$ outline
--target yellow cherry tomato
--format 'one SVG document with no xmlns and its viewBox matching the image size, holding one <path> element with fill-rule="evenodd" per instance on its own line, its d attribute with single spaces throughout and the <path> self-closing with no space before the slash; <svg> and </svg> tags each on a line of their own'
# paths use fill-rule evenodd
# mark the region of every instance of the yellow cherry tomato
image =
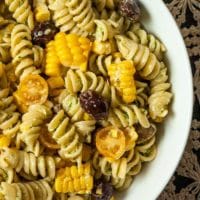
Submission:
<svg viewBox="0 0 200 200">
<path fill-rule="evenodd" d="M 111 127 L 104 128 L 97 132 L 96 137 L 96 146 L 99 153 L 106 157 L 110 160 L 116 160 L 118 159 L 124 154 L 125 150 L 125 136 L 122 130 L 119 129 L 115 127 L 109 126 Z"/>
<path fill-rule="evenodd" d="M 22 103 L 28 106 L 34 104 L 42 104 L 47 100 L 48 94 L 48 87 L 47 83 L 44 78 L 43 78 L 39 75 L 35 75 L 31 74 L 33 75 L 28 75 L 20 82 L 18 92 L 17 90 L 18 95 L 20 98 Z"/>
</svg>

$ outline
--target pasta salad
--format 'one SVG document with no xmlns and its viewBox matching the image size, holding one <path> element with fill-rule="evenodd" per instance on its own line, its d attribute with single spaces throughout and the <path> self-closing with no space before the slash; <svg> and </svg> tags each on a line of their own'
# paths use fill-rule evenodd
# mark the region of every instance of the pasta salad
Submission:
<svg viewBox="0 0 200 200">
<path fill-rule="evenodd" d="M 170 90 L 171 86 L 169 79 L 168 69 L 163 59 L 166 51 L 165 45 L 154 35 L 145 30 L 140 21 L 141 12 L 139 2 L 134 0 L 15 0 L 2 0 L 0 4 L 0 200 L 81 200 L 85 199 L 102 200 L 114 200 L 114 190 L 121 191 L 127 189 L 131 184 L 135 176 L 141 172 L 143 164 L 151 161 L 156 157 L 157 147 L 156 141 L 158 133 L 157 128 L 158 124 L 163 122 L 169 113 L 169 108 L 173 95 Z"/>
</svg>

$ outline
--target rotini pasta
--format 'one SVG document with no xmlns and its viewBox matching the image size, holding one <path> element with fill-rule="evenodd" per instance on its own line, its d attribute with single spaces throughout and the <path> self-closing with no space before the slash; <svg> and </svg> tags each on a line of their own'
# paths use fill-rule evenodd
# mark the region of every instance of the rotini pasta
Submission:
<svg viewBox="0 0 200 200">
<path fill-rule="evenodd" d="M 19 24 L 14 27 L 12 32 L 11 35 L 11 53 L 13 60 L 12 62 L 16 65 L 15 74 L 21 79 L 25 76 L 29 74 L 36 74 L 40 73 L 40 70 L 36 69 L 35 65 L 34 67 L 33 57 L 33 53 L 31 39 L 31 34 L 30 30 L 27 26 L 22 24 Z"/>
<path fill-rule="evenodd" d="M 18 173 L 22 171 L 28 175 L 30 174 L 31 175 L 36 177 L 39 175 L 43 178 L 49 177 L 52 181 L 55 177 L 56 169 L 56 162 L 54 157 L 50 156 L 45 156 L 41 155 L 37 157 L 32 153 L 24 152 L 26 151 L 20 151 L 15 149 L 7 148 L 6 148 L 1 151 L 0 164 L 0 166 L 4 168 L 5 169 L 10 169 L 14 170 L 15 169 L 17 173 Z"/>
<path fill-rule="evenodd" d="M 33 200 L 41 199 L 52 200 L 53 198 L 53 191 L 49 183 L 45 180 L 37 180 L 39 181 L 35 181 L 24 183 L 12 183 L 12 184 L 4 182 L 1 183 L 1 188 L 0 192 L 4 199 L 7 200 L 17 200 L 15 199 L 28 200 L 26 199 Z"/>
<path fill-rule="evenodd" d="M 150 85 L 151 89 L 151 94 L 149 98 L 148 97 L 149 111 L 150 115 L 153 120 L 157 122 L 162 122 L 165 117 L 167 116 L 168 112 L 168 106 L 171 101 L 172 97 L 172 93 L 168 91 L 171 86 L 171 85 L 168 81 L 167 69 L 163 62 L 162 64 L 161 62 L 161 69 L 159 73 L 156 77 L 156 78 L 152 80 Z"/>
<path fill-rule="evenodd" d="M 117 6 L 118 0 L 94 0 L 95 5 L 99 12 L 100 11 L 101 11 L 106 8 L 114 10 L 112 9 L 115 9 Z"/>
<path fill-rule="evenodd" d="M 104 120 L 102 123 L 103 126 L 107 126 L 110 124 L 117 127 L 124 127 L 131 126 L 137 123 L 138 123 L 142 124 L 140 125 L 147 128 L 151 125 L 150 124 L 144 109 L 139 108 L 135 105 L 123 105 L 123 104 L 118 107 L 114 108 L 111 108 L 109 113 L 108 118 L 106 122 Z"/>
<path fill-rule="evenodd" d="M 63 108 L 67 114 L 71 119 L 71 122 L 74 123 L 75 126 L 78 132 L 82 135 L 86 137 L 87 136 L 95 129 L 96 120 L 88 115 L 81 107 L 80 102 L 77 96 L 72 94 L 63 94 L 67 92 L 65 91 L 63 91 L 63 92 L 60 96 L 59 100 Z M 65 98 L 62 97 L 66 96 L 65 97 Z"/>
<path fill-rule="evenodd" d="M 69 70 L 66 75 L 65 82 L 65 86 L 67 90 L 71 93 L 83 92 L 87 90 L 93 90 L 100 94 L 104 97 L 106 98 L 110 98 L 110 86 L 108 82 L 104 80 L 104 78 L 100 76 L 96 76 L 94 73 L 87 71 L 89 72 L 85 72 L 85 73 L 79 70 Z"/>
<path fill-rule="evenodd" d="M 144 163 L 149 162 L 155 158 L 157 151 L 157 127 L 151 122 L 162 123 L 169 113 L 169 105 L 172 99 L 171 86 L 168 75 L 168 69 L 164 62 L 165 46 L 157 37 L 145 30 L 140 21 L 134 22 L 135 18 L 139 20 L 140 10 L 137 3 L 132 7 L 128 4 L 136 1 L 102 0 L 6 0 L 0 2 L 0 164 L 0 200 L 65 200 L 114 199 L 113 192 L 124 190 L 129 187 L 136 175 L 140 173 Z M 138 7 L 137 12 L 132 13 L 134 6 Z"/>
<path fill-rule="evenodd" d="M 94 22 L 95 14 L 92 7 L 92 2 L 87 0 L 69 0 L 65 2 L 67 3 L 66 4 L 69 9 L 69 13 L 73 16 L 73 20 L 74 20 L 76 24 L 77 22 L 77 26 L 85 31 L 86 31 L 90 34 L 93 33 L 94 29 Z"/>
<path fill-rule="evenodd" d="M 79 157 L 80 159 L 82 149 L 82 145 L 79 138 L 79 135 L 74 125 L 69 126 L 69 118 L 65 116 L 64 111 L 65 110 L 60 110 L 50 122 L 48 125 L 48 129 L 51 134 L 52 132 L 52 136 L 57 142 L 60 146 L 61 148 L 59 152 L 60 156 L 64 158 L 65 159 L 75 160 L 75 162 L 78 158 L 78 162 L 80 160 Z"/>
<path fill-rule="evenodd" d="M 155 158 L 157 151 L 156 145 L 155 144 L 155 140 L 156 140 L 155 136 L 151 138 L 143 143 L 136 146 L 136 150 L 137 150 L 140 156 L 140 160 L 143 162 L 147 162 L 151 161 Z"/>
<path fill-rule="evenodd" d="M 136 85 L 136 101 L 139 106 L 143 108 L 145 108 L 147 104 L 148 98 L 147 92 L 148 86 L 148 84 L 144 82 L 139 81 L 135 81 Z"/>
<path fill-rule="evenodd" d="M 6 5 L 9 7 L 9 11 L 13 13 L 13 18 L 16 19 L 17 22 L 20 23 L 28 25 L 28 27 L 32 30 L 34 28 L 34 24 L 33 13 L 29 4 L 28 0 L 5 0 Z"/>
<path fill-rule="evenodd" d="M 149 48 L 140 44 L 138 44 L 132 40 L 131 40 L 124 36 L 120 35 L 118 35 L 117 37 L 116 35 L 117 43 L 118 47 L 124 58 L 129 59 L 127 60 L 132 59 L 135 65 L 136 69 L 139 73 L 141 77 L 147 80 L 151 80 L 155 78 L 158 74 L 160 70 L 161 66 L 161 64 L 153 53 L 150 52 Z"/>
<path fill-rule="evenodd" d="M 33 58 L 34 66 L 38 67 L 38 68 L 42 66 L 44 57 L 44 51 L 40 46 L 34 45 L 32 49 L 33 51 Z"/>
<path fill-rule="evenodd" d="M 40 145 L 38 140 L 40 133 L 41 129 L 45 122 L 50 116 L 51 118 L 51 111 L 47 106 L 43 105 L 36 104 L 31 106 L 30 106 L 27 113 L 25 113 L 22 117 L 22 124 L 20 125 L 20 129 L 21 133 L 20 136 L 21 140 L 25 143 L 29 151 L 34 153 L 37 157 L 40 153 L 39 151 L 40 149 Z"/>
<path fill-rule="evenodd" d="M 9 96 L 9 94 L 10 90 L 7 88 L 0 91 L 0 110 L 1 108 L 0 115 L 0 129 L 2 132 L 4 134 L 12 138 L 14 138 L 19 131 L 20 125 L 20 114 L 21 113 L 17 112 L 17 107 L 14 103 L 13 100 L 13 96 Z"/>
<path fill-rule="evenodd" d="M 73 17 L 69 12 L 69 8 L 64 4 L 66 4 L 66 0 L 57 0 L 55 1 L 50 3 L 49 7 L 53 12 L 53 19 L 55 23 L 56 27 L 58 27 L 59 28 L 61 32 L 71 33 L 75 33 L 83 37 L 86 37 L 89 33 L 85 31 L 77 26 L 76 27 L 76 23 L 73 19 Z"/>
<path fill-rule="evenodd" d="M 141 44 L 149 47 L 150 51 L 154 53 L 160 61 L 161 59 L 162 61 L 163 54 L 166 50 L 166 49 L 163 43 L 157 39 L 154 35 L 148 33 L 142 28 L 140 23 L 137 23 L 132 25 L 127 33 L 127 36 L 131 39 Z"/>
</svg>

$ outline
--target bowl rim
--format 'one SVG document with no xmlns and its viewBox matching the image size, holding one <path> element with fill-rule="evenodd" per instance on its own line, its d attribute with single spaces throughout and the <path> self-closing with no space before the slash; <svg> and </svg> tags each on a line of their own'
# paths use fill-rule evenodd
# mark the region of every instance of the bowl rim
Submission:
<svg viewBox="0 0 200 200">
<path fill-rule="evenodd" d="M 184 147 L 180 153 L 179 156 L 178 160 L 176 164 L 176 167 L 172 170 L 168 179 L 167 178 L 165 183 L 163 183 L 162 190 L 156 194 L 155 195 L 156 198 L 158 198 L 162 192 L 163 192 L 170 180 L 171 179 L 180 163 L 185 151 L 187 143 L 189 138 L 190 132 L 193 116 L 194 98 L 193 92 L 194 90 L 193 80 L 192 67 L 190 59 L 185 42 L 182 35 L 181 31 L 174 17 L 165 3 L 164 0 L 162 0 L 161 3 L 166 9 L 166 11 L 169 17 L 170 17 L 173 24 L 176 27 L 178 36 L 179 36 L 184 52 L 183 51 L 185 59 L 188 62 L 184 65 L 187 65 L 189 68 L 189 72 L 188 77 L 191 77 L 187 80 L 190 84 L 190 92 L 187 93 L 191 93 L 189 97 L 190 98 L 189 100 L 191 103 L 188 114 L 188 119 L 185 126 L 187 127 L 187 130 L 184 132 L 187 132 L 186 138 L 183 145 Z"/>
</svg>

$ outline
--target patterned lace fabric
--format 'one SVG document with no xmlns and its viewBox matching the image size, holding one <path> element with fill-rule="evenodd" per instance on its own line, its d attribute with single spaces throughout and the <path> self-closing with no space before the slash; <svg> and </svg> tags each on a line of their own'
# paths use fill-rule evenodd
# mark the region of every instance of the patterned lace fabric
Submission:
<svg viewBox="0 0 200 200">
<path fill-rule="evenodd" d="M 189 140 L 182 159 L 174 175 L 158 199 L 159 200 L 200 200 L 200 0 L 164 0 L 169 9 L 175 18 L 181 30 L 187 47 L 191 62 L 193 75 L 194 91 L 194 106 L 193 119 L 190 134 Z"/>
</svg>

